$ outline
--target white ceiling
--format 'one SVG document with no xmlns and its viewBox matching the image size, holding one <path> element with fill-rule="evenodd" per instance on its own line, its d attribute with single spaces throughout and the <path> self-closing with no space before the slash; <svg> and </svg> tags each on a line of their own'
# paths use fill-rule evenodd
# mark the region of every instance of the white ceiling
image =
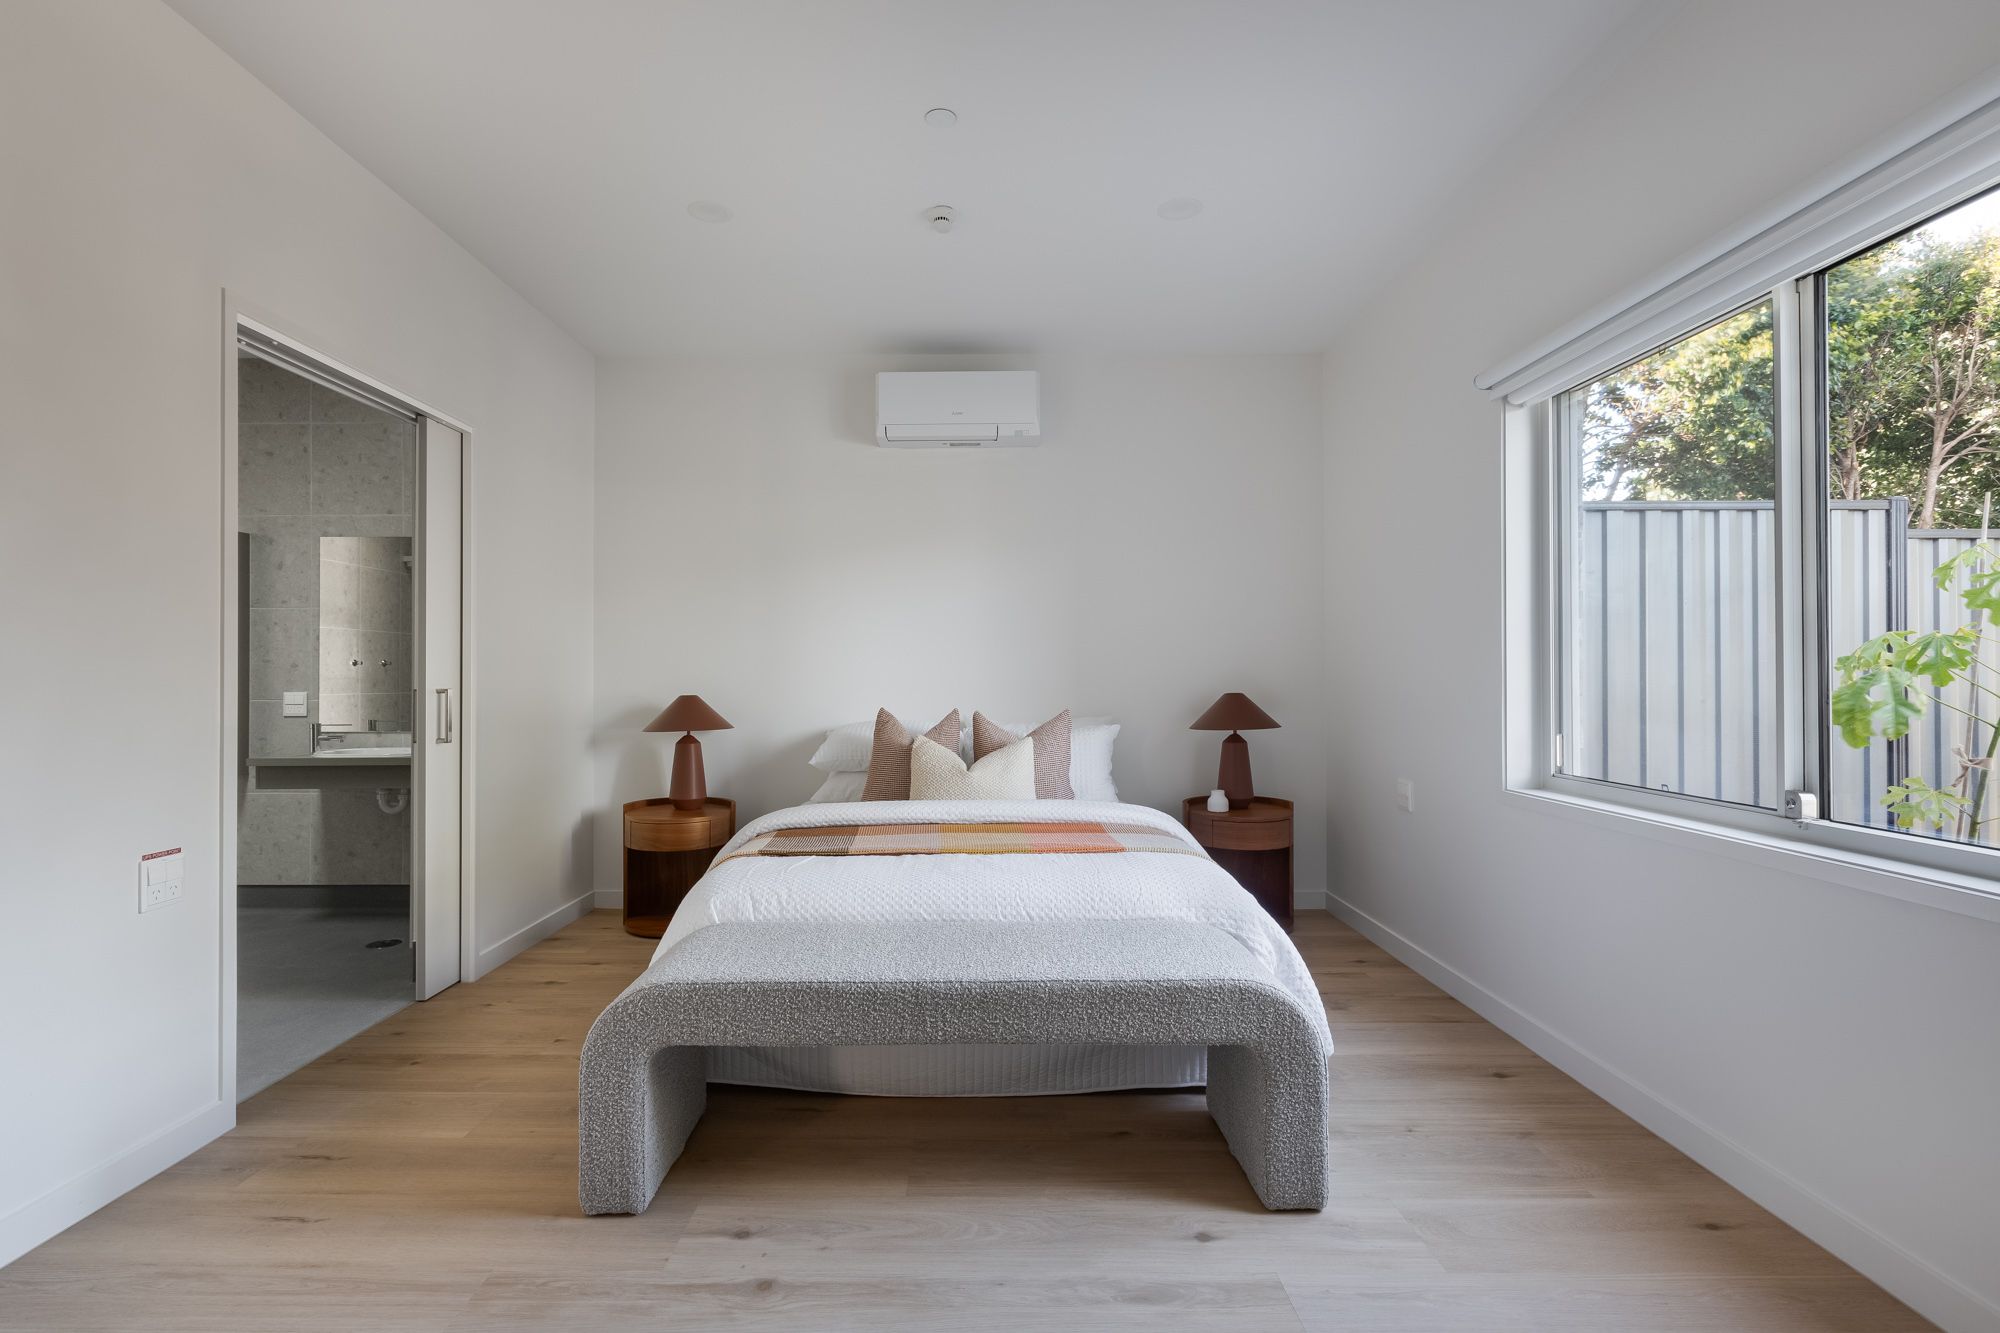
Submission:
<svg viewBox="0 0 2000 1333">
<path fill-rule="evenodd" d="M 603 356 L 772 350 L 1058 350 L 1249 352 L 1314 350 L 1428 230 L 1426 219 L 1634 14 L 1638 0 L 1250 0 L 696 0 L 169 0 L 194 24 L 545 311 Z M 921 214 L 939 202 L 958 210 L 957 230 L 935 236 Z M 1189 196 L 1205 206 L 1191 221 L 1162 221 L 1160 204 Z M 692 201 L 722 203 L 734 217 L 719 225 L 689 216 Z M 931 129 L 922 114 L 935 105 L 957 110 L 956 127 Z"/>
</svg>

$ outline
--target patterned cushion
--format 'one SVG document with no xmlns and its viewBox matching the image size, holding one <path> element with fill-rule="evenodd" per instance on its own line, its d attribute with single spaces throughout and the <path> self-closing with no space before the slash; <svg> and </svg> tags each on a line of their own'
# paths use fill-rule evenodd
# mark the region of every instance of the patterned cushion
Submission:
<svg viewBox="0 0 2000 1333">
<path fill-rule="evenodd" d="M 1028 733 L 1027 739 L 1034 743 L 1035 799 L 1075 799 L 1070 777 L 1071 745 L 1071 712 L 1066 709 Z M 974 762 L 1022 739 L 976 711 L 972 720 Z"/>
<path fill-rule="evenodd" d="M 913 743 L 910 759 L 910 797 L 914 800 L 929 800 L 1034 799 L 1036 782 L 1034 746 L 1025 740 L 997 750 L 967 766 L 955 748 L 948 749 L 924 736 Z"/>
<path fill-rule="evenodd" d="M 910 753 L 914 739 L 905 726 L 886 710 L 878 710 L 866 784 L 861 799 L 865 801 L 906 800 L 910 798 Z M 961 722 L 958 710 L 954 709 L 924 735 L 930 740 L 955 751 L 959 747 Z"/>
</svg>

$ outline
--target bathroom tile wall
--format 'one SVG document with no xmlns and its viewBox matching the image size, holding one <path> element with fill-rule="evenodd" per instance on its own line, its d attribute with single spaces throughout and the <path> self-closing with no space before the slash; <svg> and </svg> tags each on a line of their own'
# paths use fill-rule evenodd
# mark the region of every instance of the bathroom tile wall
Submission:
<svg viewBox="0 0 2000 1333">
<path fill-rule="evenodd" d="M 239 514 L 245 535 L 247 744 L 251 759 L 309 755 L 312 725 L 377 721 L 382 729 L 408 729 L 411 650 L 410 576 L 402 563 L 413 538 L 416 442 L 414 425 L 255 359 L 239 362 Z M 335 769 L 252 767 L 239 804 L 239 884 L 401 884 L 409 881 L 409 809 L 386 815 L 376 799 L 376 787 L 408 788 L 407 768 Z M 307 692 L 308 717 L 284 718 L 281 700 L 285 691 Z"/>
</svg>

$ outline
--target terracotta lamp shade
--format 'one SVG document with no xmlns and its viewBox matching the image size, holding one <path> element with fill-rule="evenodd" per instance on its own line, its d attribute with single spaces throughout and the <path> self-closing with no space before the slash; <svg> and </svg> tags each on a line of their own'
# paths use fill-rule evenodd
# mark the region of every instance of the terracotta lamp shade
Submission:
<svg viewBox="0 0 2000 1333">
<path fill-rule="evenodd" d="M 648 732 L 686 732 L 676 743 L 669 797 L 676 809 L 695 811 L 703 808 L 707 799 L 700 743 L 692 732 L 731 729 L 731 724 L 697 695 L 681 695 L 643 729 Z"/>
<path fill-rule="evenodd" d="M 1231 733 L 1222 743 L 1217 784 L 1224 792 L 1232 809 L 1248 809 L 1254 795 L 1247 741 L 1238 733 L 1242 730 L 1279 728 L 1279 724 L 1244 694 L 1232 692 L 1223 695 L 1191 725 L 1190 729 L 1227 731 Z"/>
</svg>

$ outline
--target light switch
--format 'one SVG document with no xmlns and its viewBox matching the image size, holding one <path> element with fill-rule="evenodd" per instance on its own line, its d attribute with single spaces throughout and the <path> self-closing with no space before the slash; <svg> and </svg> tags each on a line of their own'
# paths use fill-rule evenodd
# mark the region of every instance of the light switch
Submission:
<svg viewBox="0 0 2000 1333">
<path fill-rule="evenodd" d="M 284 691 L 282 697 L 282 716 L 289 718 L 302 718 L 308 716 L 308 693 L 304 691 Z"/>
</svg>

